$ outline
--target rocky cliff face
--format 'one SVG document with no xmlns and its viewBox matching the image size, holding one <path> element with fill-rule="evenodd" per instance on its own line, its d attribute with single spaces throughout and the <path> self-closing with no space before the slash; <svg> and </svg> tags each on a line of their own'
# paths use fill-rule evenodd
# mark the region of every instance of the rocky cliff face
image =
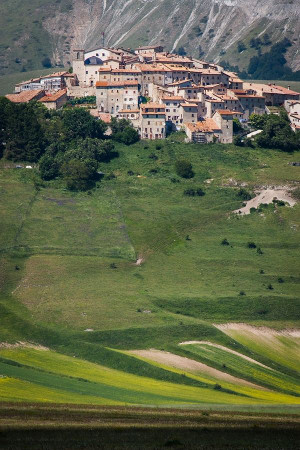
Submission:
<svg viewBox="0 0 300 450">
<path fill-rule="evenodd" d="M 105 45 L 131 47 L 155 43 L 164 45 L 168 51 L 183 47 L 188 54 L 216 61 L 226 59 L 232 64 L 238 64 L 241 68 L 245 68 L 254 51 L 248 44 L 251 38 L 267 34 L 273 44 L 285 37 L 289 38 L 293 45 L 288 51 L 287 58 L 293 70 L 300 70 L 300 0 L 294 0 L 97 0 L 32 0 L 33 4 L 43 3 L 40 9 L 43 30 L 48 35 L 51 46 L 51 58 L 57 63 L 66 63 L 71 60 L 70 50 L 77 47 L 88 49 L 98 46 L 102 42 L 101 33 L 105 32 Z M 237 41 L 243 41 L 248 49 L 239 53 L 237 49 Z M 9 10 L 10 0 L 2 0 Z M 61 7 L 68 2 L 68 8 Z"/>
</svg>

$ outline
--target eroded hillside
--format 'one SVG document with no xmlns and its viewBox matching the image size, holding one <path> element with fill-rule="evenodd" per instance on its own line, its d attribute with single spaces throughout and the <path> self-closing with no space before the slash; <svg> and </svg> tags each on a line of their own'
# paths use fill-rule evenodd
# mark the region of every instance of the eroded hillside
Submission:
<svg viewBox="0 0 300 450">
<path fill-rule="evenodd" d="M 71 50 L 76 47 L 92 48 L 102 43 L 101 33 L 105 31 L 105 44 L 111 46 L 121 45 L 129 47 L 154 43 L 162 43 L 169 51 L 183 46 L 187 53 L 212 60 L 226 59 L 232 64 L 238 64 L 240 68 L 245 68 L 256 50 L 248 46 L 251 38 L 268 34 L 272 44 L 286 36 L 293 44 L 288 53 L 288 60 L 293 70 L 298 70 L 300 66 L 299 37 L 300 33 L 300 4 L 298 0 L 184 0 L 91 0 L 33 0 L 29 5 L 19 0 L 10 1 L 4 0 L 0 6 L 1 17 L 0 48 L 1 73 L 40 68 L 43 59 L 48 56 L 54 64 L 67 64 L 71 59 Z M 240 54 L 237 50 L 237 42 L 242 40 L 248 48 Z M 16 8 L 20 14 L 15 14 Z"/>
</svg>

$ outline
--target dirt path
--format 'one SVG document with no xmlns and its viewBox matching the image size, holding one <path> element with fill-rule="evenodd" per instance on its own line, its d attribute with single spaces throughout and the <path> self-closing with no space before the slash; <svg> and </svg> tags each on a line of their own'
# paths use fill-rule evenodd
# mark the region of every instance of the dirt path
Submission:
<svg viewBox="0 0 300 450">
<path fill-rule="evenodd" d="M 252 199 L 246 202 L 246 206 L 233 212 L 244 214 L 250 214 L 250 208 L 256 208 L 262 203 L 268 204 L 272 203 L 273 199 L 281 200 L 288 203 L 290 206 L 294 206 L 296 203 L 289 192 L 291 188 L 284 186 L 279 186 L 277 187 L 267 188 L 256 192 L 257 195 Z"/>
<path fill-rule="evenodd" d="M 225 351 L 233 354 L 248 361 L 256 364 L 267 369 L 273 370 L 273 369 L 249 357 L 236 351 L 221 345 L 209 342 L 210 341 L 187 341 L 179 344 L 180 345 L 184 345 L 199 344 L 211 346 Z"/>
<path fill-rule="evenodd" d="M 136 350 L 128 351 L 129 354 L 140 356 L 147 359 L 157 362 L 164 365 L 187 371 L 192 373 L 199 374 L 207 375 L 214 378 L 218 381 L 222 380 L 230 383 L 235 384 L 243 385 L 254 388 L 259 389 L 268 390 L 264 388 L 242 379 L 235 377 L 224 372 L 218 370 L 200 362 L 168 352 L 153 349 L 147 350 Z"/>
</svg>

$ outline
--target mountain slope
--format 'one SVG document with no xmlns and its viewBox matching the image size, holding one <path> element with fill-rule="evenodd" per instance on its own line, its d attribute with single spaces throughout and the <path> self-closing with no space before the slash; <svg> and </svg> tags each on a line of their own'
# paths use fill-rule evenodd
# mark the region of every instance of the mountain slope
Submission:
<svg viewBox="0 0 300 450">
<path fill-rule="evenodd" d="M 105 31 L 105 44 L 111 46 L 121 45 L 129 47 L 154 43 L 161 43 L 170 51 L 183 46 L 187 53 L 217 61 L 224 58 L 232 64 L 238 64 L 242 70 L 246 67 L 250 57 L 257 52 L 248 45 L 251 38 L 268 34 L 270 40 L 274 43 L 287 36 L 293 44 L 287 55 L 288 62 L 294 71 L 300 69 L 299 37 L 300 33 L 300 4 L 298 0 L 187 0 L 183 2 L 178 0 L 34 0 L 29 3 L 18 0 L 2 0 L 0 7 L 0 74 L 10 73 L 22 70 L 29 70 L 41 67 L 46 57 L 50 57 L 53 64 L 60 65 L 66 64 L 72 60 L 71 51 L 74 47 L 92 48 L 102 43 L 101 33 Z M 237 50 L 237 41 L 245 42 L 247 49 L 239 54 Z M 262 51 L 269 50 L 265 46 Z"/>
</svg>

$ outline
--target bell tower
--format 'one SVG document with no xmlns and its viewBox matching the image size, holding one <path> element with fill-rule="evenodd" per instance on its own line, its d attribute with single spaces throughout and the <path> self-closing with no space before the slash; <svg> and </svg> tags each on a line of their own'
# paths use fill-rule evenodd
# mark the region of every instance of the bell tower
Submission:
<svg viewBox="0 0 300 450">
<path fill-rule="evenodd" d="M 73 73 L 76 74 L 80 85 L 82 86 L 84 84 L 85 76 L 85 68 L 84 61 L 85 51 L 76 49 L 74 50 L 73 51 Z"/>
</svg>

